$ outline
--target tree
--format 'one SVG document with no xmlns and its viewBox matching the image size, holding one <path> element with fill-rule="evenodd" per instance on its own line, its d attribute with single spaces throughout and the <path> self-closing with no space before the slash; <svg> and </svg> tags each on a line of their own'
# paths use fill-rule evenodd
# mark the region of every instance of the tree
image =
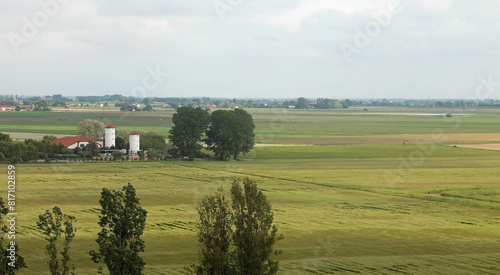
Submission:
<svg viewBox="0 0 500 275">
<path fill-rule="evenodd" d="M 214 195 L 210 195 L 204 198 L 198 208 L 200 220 L 198 228 L 198 239 L 200 243 L 199 264 L 186 269 L 197 274 L 276 274 L 278 270 L 278 261 L 270 259 L 274 255 L 279 255 L 281 251 L 273 249 L 274 244 L 283 238 L 282 235 L 277 236 L 277 227 L 272 225 L 273 217 L 270 205 L 263 193 L 257 189 L 255 182 L 247 178 L 243 182 L 243 190 L 239 180 L 234 180 L 231 189 L 232 207 L 230 208 L 224 198 L 222 188 Z"/>
<path fill-rule="evenodd" d="M 253 121 L 252 115 L 242 109 L 235 109 L 234 112 L 236 119 L 235 121 L 236 123 L 233 129 L 234 133 L 234 141 L 233 156 L 235 160 L 240 153 L 246 154 L 254 147 L 255 141 L 255 135 L 254 133 L 255 125 Z"/>
<path fill-rule="evenodd" d="M 97 120 L 88 119 L 84 119 L 86 120 L 80 122 L 78 126 L 78 129 L 77 134 L 81 136 L 103 138 L 105 132 L 103 123 Z"/>
<path fill-rule="evenodd" d="M 130 183 L 123 187 L 122 191 L 103 189 L 99 203 L 102 207 L 99 224 L 102 229 L 99 233 L 96 241 L 99 245 L 99 252 L 91 251 L 90 254 L 94 262 L 98 263 L 102 261 L 106 264 L 111 275 L 130 275 L 143 274 L 145 263 L 143 259 L 139 256 L 139 252 L 143 252 L 145 247 L 144 242 L 141 237 L 144 231 L 147 213 L 140 205 L 134 188 Z"/>
<path fill-rule="evenodd" d="M 174 125 L 169 132 L 169 140 L 179 149 L 181 156 L 188 156 L 190 160 L 194 159 L 198 151 L 202 149 L 202 145 L 200 143 L 202 136 L 206 129 L 209 121 L 209 116 L 208 112 L 201 108 L 194 108 L 187 106 L 183 106 L 178 108 L 172 119 Z"/>
<path fill-rule="evenodd" d="M 232 204 L 235 228 L 232 238 L 235 247 L 234 256 L 235 269 L 237 274 L 276 274 L 278 270 L 278 264 L 279 262 L 271 259 L 272 255 L 279 255 L 281 251 L 273 249 L 274 244 L 284 237 L 281 235 L 277 235 L 277 227 L 273 224 L 273 215 L 270 204 L 263 193 L 257 189 L 257 186 L 253 180 L 246 178 L 243 181 L 243 190 L 238 180 L 234 180 L 231 190 Z"/>
<path fill-rule="evenodd" d="M 206 145 L 207 143 L 208 148 L 214 152 L 216 157 L 217 157 L 221 160 L 225 160 L 231 156 L 235 151 L 235 143 L 236 139 L 235 132 L 236 120 L 236 116 L 234 112 L 229 110 L 217 110 L 211 113 L 210 120 L 210 124 L 206 134 L 207 138 L 205 140 Z"/>
<path fill-rule="evenodd" d="M 93 140 L 91 140 L 90 142 L 89 140 L 88 147 L 92 155 L 95 156 L 99 153 L 99 147 L 97 143 Z"/>
<path fill-rule="evenodd" d="M 12 142 L 12 139 L 11 139 L 9 134 L 6 134 L 0 133 L 0 142 Z"/>
<path fill-rule="evenodd" d="M 230 257 L 232 225 L 231 216 L 231 210 L 229 205 L 225 200 L 221 188 L 216 194 L 205 197 L 200 204 L 197 209 L 200 219 L 198 227 L 198 240 L 200 244 L 199 265 L 194 265 L 186 269 L 198 274 L 232 274 L 231 269 L 231 261 Z"/>
<path fill-rule="evenodd" d="M 299 99 L 298 97 L 296 108 L 299 109 L 305 109 L 309 107 L 309 103 L 307 101 L 304 97 L 300 97 Z"/>
<path fill-rule="evenodd" d="M 116 135 L 115 141 L 115 145 L 116 149 L 121 149 L 119 150 L 126 148 L 125 143 L 125 142 L 124 138 L 117 136 Z"/>
<path fill-rule="evenodd" d="M 15 242 L 15 237 L 11 238 L 12 235 L 7 236 L 9 229 L 4 223 L 3 219 L 9 211 L 7 207 L 5 207 L 4 202 L 0 196 L 0 259 L 0 275 L 15 275 L 16 270 L 27 267 L 23 257 L 19 255 L 18 251 L 19 251 L 18 245 Z M 13 258 L 11 254 L 12 248 L 14 248 L 15 254 Z M 12 259 L 15 259 L 15 263 L 14 266 L 8 264 L 12 263 Z"/>
<path fill-rule="evenodd" d="M 47 253 L 50 257 L 49 264 L 50 273 L 53 275 L 63 275 L 74 274 L 74 266 L 70 268 L 70 261 L 69 246 L 75 235 L 75 231 L 73 227 L 73 222 L 76 222 L 75 217 L 63 214 L 59 207 L 55 206 L 50 213 L 49 209 L 43 214 L 39 215 L 39 220 L 37 223 L 38 228 L 42 231 L 42 234 L 46 236 L 45 238 L 49 243 L 46 247 Z M 57 250 L 58 241 L 62 234 L 64 234 L 64 238 L 63 249 L 60 253 L 62 257 L 60 266 L 59 262 Z"/>
</svg>

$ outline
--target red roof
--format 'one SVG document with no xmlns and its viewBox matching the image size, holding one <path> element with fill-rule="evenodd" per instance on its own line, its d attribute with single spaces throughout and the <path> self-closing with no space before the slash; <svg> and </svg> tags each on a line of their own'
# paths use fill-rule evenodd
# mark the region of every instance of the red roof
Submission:
<svg viewBox="0 0 500 275">
<path fill-rule="evenodd" d="M 136 131 L 134 131 L 129 134 L 131 135 L 138 135 L 140 134 Z"/>
<path fill-rule="evenodd" d="M 66 147 L 78 142 L 88 142 L 92 140 L 97 141 L 102 141 L 102 139 L 92 137 L 74 136 L 68 136 L 61 138 L 52 140 L 51 143 L 52 144 L 57 144 L 61 143 Z"/>
<path fill-rule="evenodd" d="M 115 127 L 111 124 L 108 125 L 104 128 L 117 128 Z"/>
</svg>

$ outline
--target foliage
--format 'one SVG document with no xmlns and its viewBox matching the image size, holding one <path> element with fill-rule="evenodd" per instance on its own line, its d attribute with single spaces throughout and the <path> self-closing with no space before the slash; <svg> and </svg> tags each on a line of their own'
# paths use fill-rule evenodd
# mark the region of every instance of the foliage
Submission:
<svg viewBox="0 0 500 275">
<path fill-rule="evenodd" d="M 205 139 L 208 149 L 214 152 L 216 157 L 217 157 L 221 160 L 225 160 L 231 156 L 234 152 L 235 145 L 234 143 L 235 139 L 235 135 L 236 117 L 233 111 L 227 110 L 215 110 L 210 116 L 210 124 L 208 129 L 206 133 L 207 138 Z"/>
<path fill-rule="evenodd" d="M 233 110 L 217 110 L 212 113 L 210 117 L 210 124 L 206 134 L 205 142 L 210 150 L 212 150 L 220 160 L 224 160 L 232 156 L 233 156 L 235 160 L 240 153 L 248 153 L 253 148 L 255 141 L 255 136 L 254 132 L 255 126 L 251 115 L 244 110 L 240 109 Z"/>
<path fill-rule="evenodd" d="M 92 140 L 88 142 L 88 149 L 89 147 L 91 154 L 96 157 L 99 152 L 99 147 L 96 141 Z"/>
<path fill-rule="evenodd" d="M 206 129 L 209 121 L 209 113 L 203 109 L 186 106 L 181 106 L 177 111 L 172 118 L 174 125 L 169 132 L 170 133 L 169 138 L 172 143 L 179 149 L 179 151 L 182 156 L 188 156 L 190 160 L 193 160 L 197 151 L 201 150 L 202 146 L 200 143 L 202 136 Z"/>
<path fill-rule="evenodd" d="M 99 138 L 103 138 L 105 131 L 104 124 L 98 120 L 86 119 L 79 123 L 78 128 L 77 134 L 80 136 L 92 137 Z"/>
<path fill-rule="evenodd" d="M 96 241 L 99 245 L 99 252 L 93 251 L 89 252 L 93 261 L 97 263 L 102 261 L 106 264 L 111 275 L 129 275 L 143 274 L 145 263 L 143 259 L 139 256 L 139 252 L 143 252 L 145 247 L 144 242 L 141 238 L 144 231 L 147 213 L 140 205 L 134 188 L 130 183 L 123 187 L 122 191 L 103 189 L 101 194 L 101 198 L 99 202 L 102 208 L 99 225 L 102 229 L 99 233 Z"/>
<path fill-rule="evenodd" d="M 278 261 L 270 259 L 273 255 L 277 255 L 282 252 L 273 248 L 276 242 L 284 238 L 282 235 L 277 235 L 278 228 L 273 223 L 273 214 L 271 210 L 271 206 L 266 197 L 257 187 L 256 182 L 246 177 L 243 181 L 243 190 L 239 181 L 234 180 L 231 190 L 232 206 L 235 228 L 232 238 L 235 247 L 234 260 L 235 267 L 238 274 L 276 274 L 278 270 Z"/>
<path fill-rule="evenodd" d="M 12 142 L 12 139 L 11 139 L 9 134 L 6 134 L 0 133 L 0 142 Z"/>
<path fill-rule="evenodd" d="M 70 261 L 69 246 L 75 235 L 75 230 L 72 223 L 76 222 L 75 217 L 63 214 L 59 207 L 55 206 L 50 213 L 49 209 L 43 214 L 39 215 L 39 220 L 37 223 L 38 228 L 42 231 L 42 234 L 46 236 L 45 238 L 49 243 L 46 247 L 47 253 L 50 257 L 49 264 L 50 273 L 53 275 L 63 275 L 74 274 L 74 266 L 70 268 Z M 57 247 L 58 241 L 62 234 L 64 234 L 63 252 L 59 252 L 62 256 L 61 262 L 58 258 Z"/>
<path fill-rule="evenodd" d="M 234 127 L 234 141 L 233 156 L 235 160 L 240 153 L 246 154 L 254 147 L 255 141 L 255 136 L 254 132 L 255 128 L 255 125 L 253 121 L 252 115 L 242 109 L 235 109 L 234 112 L 236 119 L 236 124 Z"/>
<path fill-rule="evenodd" d="M 12 163 L 17 163 L 52 157 L 53 158 L 61 154 L 70 154 L 69 150 L 65 148 L 62 144 L 50 144 L 50 138 L 45 138 L 39 141 L 30 139 L 28 139 L 23 142 L 16 142 L 12 141 L 8 135 L 4 135 L 4 140 L 11 140 L 9 141 L 0 141 L 0 152 L 3 157 L 0 157 L 0 160 L 6 161 Z"/>
<path fill-rule="evenodd" d="M 115 148 L 118 149 L 125 149 L 126 147 L 125 141 L 123 137 L 117 136 L 116 135 L 115 142 Z"/>
<path fill-rule="evenodd" d="M 246 177 L 243 181 L 243 190 L 239 180 L 234 180 L 231 190 L 232 207 L 226 202 L 221 189 L 214 195 L 210 195 L 204 198 L 198 208 L 198 212 L 200 219 L 198 230 L 198 239 L 201 245 L 199 256 L 200 265 L 192 265 L 190 270 L 198 274 L 275 274 L 278 270 L 278 262 L 272 259 L 272 255 L 279 255 L 281 251 L 272 249 L 276 242 L 282 239 L 282 235 L 277 235 L 277 227 L 272 225 L 273 221 L 273 215 L 270 205 L 262 191 L 258 190 L 254 181 Z"/>
<path fill-rule="evenodd" d="M 305 109 L 309 108 L 309 104 L 305 98 L 303 97 L 301 97 L 297 99 L 297 101 L 296 108 L 299 109 Z"/>
<path fill-rule="evenodd" d="M 222 193 L 222 188 L 216 194 L 205 197 L 200 204 L 197 209 L 200 220 L 198 227 L 198 240 L 200 244 L 200 249 L 199 258 L 200 264 L 191 266 L 191 269 L 187 269 L 197 274 L 232 274 L 231 269 L 231 261 L 230 256 L 232 227 L 231 210 Z"/>
<path fill-rule="evenodd" d="M 0 258 L 0 275 L 15 275 L 16 271 L 22 268 L 26 268 L 27 266 L 22 256 L 18 254 L 19 248 L 17 244 L 13 245 L 15 252 L 15 266 L 13 267 L 8 263 L 12 261 L 7 257 L 11 256 L 10 250 L 12 247 L 11 242 L 16 240 L 9 237 L 7 240 L 7 234 L 9 231 L 7 224 L 4 219 L 8 212 L 8 208 L 4 204 L 3 200 L 0 196 Z"/>
</svg>

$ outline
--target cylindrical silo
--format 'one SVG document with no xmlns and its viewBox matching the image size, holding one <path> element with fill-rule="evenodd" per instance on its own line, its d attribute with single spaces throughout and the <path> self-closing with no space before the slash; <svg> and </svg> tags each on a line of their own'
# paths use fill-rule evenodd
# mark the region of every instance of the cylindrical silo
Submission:
<svg viewBox="0 0 500 275">
<path fill-rule="evenodd" d="M 131 132 L 129 138 L 129 143 L 130 149 L 129 151 L 131 155 L 133 154 L 137 154 L 137 153 L 139 150 L 140 146 L 139 133 L 135 131 L 133 132 Z"/>
<path fill-rule="evenodd" d="M 110 124 L 105 127 L 105 141 L 104 146 L 110 148 L 113 146 L 115 146 L 115 127 L 112 125 Z"/>
</svg>

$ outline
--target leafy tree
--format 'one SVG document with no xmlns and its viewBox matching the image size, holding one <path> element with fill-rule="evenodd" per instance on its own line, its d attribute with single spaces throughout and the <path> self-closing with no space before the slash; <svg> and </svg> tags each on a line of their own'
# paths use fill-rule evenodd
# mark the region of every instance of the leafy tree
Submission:
<svg viewBox="0 0 500 275">
<path fill-rule="evenodd" d="M 234 256 L 235 269 L 237 274 L 276 274 L 278 270 L 278 264 L 279 262 L 271 259 L 272 255 L 277 255 L 282 252 L 278 250 L 274 250 L 273 246 L 278 241 L 282 239 L 283 235 L 277 235 L 277 227 L 273 224 L 273 215 L 270 204 L 263 193 L 257 189 L 257 186 L 253 180 L 246 178 L 243 181 L 243 190 L 238 180 L 234 180 L 231 190 L 232 204 L 235 228 L 232 238 L 235 247 Z"/>
<path fill-rule="evenodd" d="M 198 208 L 198 212 L 200 219 L 198 230 L 198 238 L 201 247 L 199 255 L 199 265 L 194 265 L 186 269 L 197 274 L 277 274 L 279 262 L 271 259 L 273 255 L 279 255 L 281 251 L 273 249 L 274 244 L 283 238 L 282 235 L 277 235 L 277 227 L 272 225 L 273 219 L 271 207 L 264 194 L 258 190 L 254 181 L 247 178 L 243 180 L 243 190 L 239 180 L 234 180 L 231 190 L 232 205 L 231 209 L 224 198 L 222 188 L 214 195 L 210 195 L 204 198 Z"/>
<path fill-rule="evenodd" d="M 116 136 L 115 139 L 115 145 L 116 149 L 122 149 L 126 148 L 125 139 L 122 137 Z"/>
<path fill-rule="evenodd" d="M 11 139 L 9 134 L 6 134 L 0 133 L 0 142 L 12 142 L 12 139 Z"/>
<path fill-rule="evenodd" d="M 122 191 L 103 189 L 99 203 L 102 207 L 99 224 L 102 229 L 99 233 L 96 241 L 99 245 L 99 252 L 91 251 L 90 254 L 94 262 L 98 263 L 102 261 L 106 264 L 111 275 L 130 275 L 143 274 L 145 263 L 143 259 L 139 256 L 139 252 L 143 252 L 145 247 L 144 242 L 141 237 L 144 231 L 147 213 L 140 205 L 134 188 L 130 183 L 123 187 Z"/>
<path fill-rule="evenodd" d="M 78 129 L 77 134 L 81 136 L 103 138 L 105 132 L 104 125 L 103 123 L 97 120 L 88 119 L 84 119 L 86 120 L 80 122 L 78 126 Z"/>
<path fill-rule="evenodd" d="M 207 133 L 207 137 L 205 141 L 209 149 L 213 151 L 220 160 L 224 160 L 232 156 L 233 156 L 235 160 L 240 153 L 248 153 L 253 147 L 255 143 L 255 137 L 254 133 L 255 125 L 253 122 L 252 116 L 243 109 L 235 109 L 234 111 L 230 110 L 220 110 L 214 111 L 210 117 L 210 124 Z"/>
<path fill-rule="evenodd" d="M 95 156 L 97 155 L 99 151 L 99 147 L 97 143 L 93 140 L 90 140 L 88 144 L 88 148 L 89 148 L 92 155 Z"/>
<path fill-rule="evenodd" d="M 39 220 L 37 223 L 38 228 L 42 231 L 42 234 L 46 236 L 45 238 L 49 243 L 46 247 L 47 253 L 50 257 L 49 263 L 50 273 L 53 275 L 63 275 L 74 274 L 74 266 L 70 268 L 70 262 L 69 245 L 73 239 L 76 231 L 73 227 L 73 222 L 76 222 L 75 217 L 63 214 L 59 207 L 55 206 L 52 210 L 52 212 L 48 210 L 43 214 L 39 215 Z M 62 234 L 64 234 L 64 238 L 63 249 L 60 253 L 62 257 L 61 261 L 59 260 L 57 247 L 58 241 Z"/>
<path fill-rule="evenodd" d="M 208 112 L 201 108 L 194 108 L 187 106 L 183 106 L 178 108 L 172 119 L 174 125 L 169 132 L 169 140 L 179 149 L 181 156 L 188 156 L 190 160 L 194 159 L 198 151 L 202 149 L 202 145 L 200 143 L 202 136 L 209 122 L 209 116 Z"/>
<path fill-rule="evenodd" d="M 18 254 L 19 249 L 17 243 L 11 246 L 11 242 L 15 242 L 15 239 L 10 238 L 6 238 L 9 230 L 6 224 L 5 225 L 3 219 L 9 211 L 7 207 L 5 207 L 4 202 L 0 196 L 0 275 L 15 275 L 16 270 L 27 267 L 25 263 L 24 258 Z M 8 265 L 11 261 L 10 257 L 12 252 L 10 251 L 13 246 L 15 253 L 15 266 Z"/>
<path fill-rule="evenodd" d="M 43 140 L 45 141 L 49 141 L 49 142 L 55 139 L 57 139 L 57 137 L 53 135 L 45 135 L 44 137 L 43 135 Z"/>
<path fill-rule="evenodd" d="M 296 106 L 297 109 L 304 109 L 309 108 L 309 104 L 305 98 L 303 97 L 299 97 L 301 98 L 298 98 Z"/>
<path fill-rule="evenodd" d="M 232 274 L 231 269 L 231 261 L 230 257 L 232 225 L 231 216 L 231 210 L 229 204 L 226 202 L 221 190 L 215 194 L 207 196 L 202 201 L 197 210 L 200 218 L 200 222 L 198 228 L 198 240 L 201 245 L 199 256 L 200 265 L 194 265 L 186 269 L 198 274 Z"/>
<path fill-rule="evenodd" d="M 234 112 L 236 119 L 236 124 L 233 129 L 234 133 L 234 141 L 233 156 L 235 160 L 240 153 L 246 154 L 254 147 L 255 141 L 255 135 L 254 133 L 255 125 L 253 121 L 252 115 L 242 109 L 235 109 Z"/>
<path fill-rule="evenodd" d="M 236 117 L 235 112 L 228 110 L 217 110 L 211 113 L 210 120 L 210 124 L 206 134 L 207 138 L 205 140 L 206 145 L 207 143 L 208 148 L 214 152 L 216 157 L 217 157 L 221 160 L 225 160 L 231 156 L 235 151 L 235 143 L 236 139 L 235 135 Z"/>
<path fill-rule="evenodd" d="M 152 105 L 148 103 L 148 105 L 147 103 L 143 110 L 144 111 L 150 111 L 148 112 L 153 111 L 153 109 Z"/>
</svg>

